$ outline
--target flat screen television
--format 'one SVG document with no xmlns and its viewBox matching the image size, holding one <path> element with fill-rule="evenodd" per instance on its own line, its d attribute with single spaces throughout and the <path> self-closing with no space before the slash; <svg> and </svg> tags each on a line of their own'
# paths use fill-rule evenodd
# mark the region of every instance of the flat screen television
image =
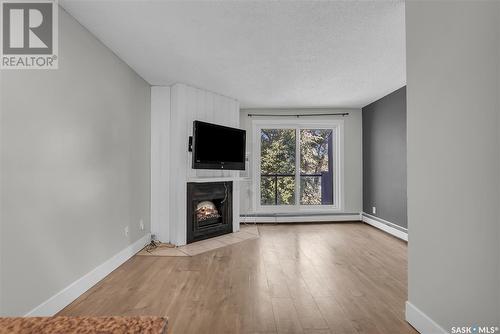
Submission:
<svg viewBox="0 0 500 334">
<path fill-rule="evenodd" d="M 199 121 L 194 121 L 193 126 L 193 150 L 192 169 L 213 169 L 236 170 L 245 170 L 246 131 L 240 129 Z"/>
</svg>

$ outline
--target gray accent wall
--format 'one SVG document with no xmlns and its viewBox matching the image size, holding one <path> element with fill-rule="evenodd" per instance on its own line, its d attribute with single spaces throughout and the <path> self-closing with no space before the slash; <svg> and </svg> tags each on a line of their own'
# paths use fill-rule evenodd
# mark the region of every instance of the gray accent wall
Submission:
<svg viewBox="0 0 500 334">
<path fill-rule="evenodd" d="M 1 71 L 1 210 L 1 297 L 2 315 L 23 315 L 31 310 L 145 235 L 150 229 L 150 86 L 130 68 L 61 8 L 59 13 L 59 70 L 15 70 Z M 142 218 L 146 229 L 141 230 L 139 224 Z M 130 229 L 127 237 L 123 231 L 127 225 Z"/>
<path fill-rule="evenodd" d="M 406 153 L 406 87 L 403 87 L 362 108 L 363 144 L 363 212 L 385 220 L 407 229 L 407 176 Z M 371 210 L 376 206 L 376 214 Z"/>
</svg>

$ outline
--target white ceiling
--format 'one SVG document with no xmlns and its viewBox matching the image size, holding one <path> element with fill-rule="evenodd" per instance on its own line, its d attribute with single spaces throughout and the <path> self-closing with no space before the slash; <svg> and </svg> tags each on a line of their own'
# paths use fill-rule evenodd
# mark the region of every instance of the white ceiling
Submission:
<svg viewBox="0 0 500 334">
<path fill-rule="evenodd" d="M 238 99 L 244 107 L 361 107 L 406 84 L 404 2 L 400 1 L 160 1 L 60 0 L 60 4 L 73 16 L 152 85 L 170 85 L 179 81 Z"/>
</svg>

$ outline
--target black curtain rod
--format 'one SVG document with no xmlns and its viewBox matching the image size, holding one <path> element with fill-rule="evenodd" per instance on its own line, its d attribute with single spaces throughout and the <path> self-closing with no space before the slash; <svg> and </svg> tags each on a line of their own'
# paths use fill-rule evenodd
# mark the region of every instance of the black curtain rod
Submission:
<svg viewBox="0 0 500 334">
<path fill-rule="evenodd" d="M 324 116 L 340 116 L 344 117 L 349 115 L 349 113 L 322 113 L 320 114 L 248 114 L 249 117 L 298 117 L 296 118 L 303 117 Z"/>
</svg>

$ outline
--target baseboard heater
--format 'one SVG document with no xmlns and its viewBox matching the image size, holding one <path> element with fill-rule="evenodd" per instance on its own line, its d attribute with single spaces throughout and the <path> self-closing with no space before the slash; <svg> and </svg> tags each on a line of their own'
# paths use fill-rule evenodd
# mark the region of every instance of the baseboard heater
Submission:
<svg viewBox="0 0 500 334">
<path fill-rule="evenodd" d="M 408 230 L 405 228 L 385 220 L 378 217 L 373 216 L 363 212 L 361 215 L 362 221 L 377 228 L 386 232 L 394 236 L 403 240 L 408 241 Z"/>
<path fill-rule="evenodd" d="M 302 213 L 258 213 L 240 214 L 240 221 L 249 223 L 253 222 L 258 223 L 284 223 L 291 222 L 289 223 L 298 222 L 330 222 L 353 221 L 361 221 L 360 213 Z"/>
<path fill-rule="evenodd" d="M 393 228 L 405 233 L 407 233 L 407 229 L 405 228 L 390 222 L 380 218 L 363 212 L 361 215 L 364 217 L 371 219 Z"/>
<path fill-rule="evenodd" d="M 350 215 L 354 215 L 359 216 L 359 213 L 307 213 L 302 212 L 298 213 L 258 213 L 240 214 L 240 217 L 299 217 L 320 216 L 335 216 Z"/>
</svg>

